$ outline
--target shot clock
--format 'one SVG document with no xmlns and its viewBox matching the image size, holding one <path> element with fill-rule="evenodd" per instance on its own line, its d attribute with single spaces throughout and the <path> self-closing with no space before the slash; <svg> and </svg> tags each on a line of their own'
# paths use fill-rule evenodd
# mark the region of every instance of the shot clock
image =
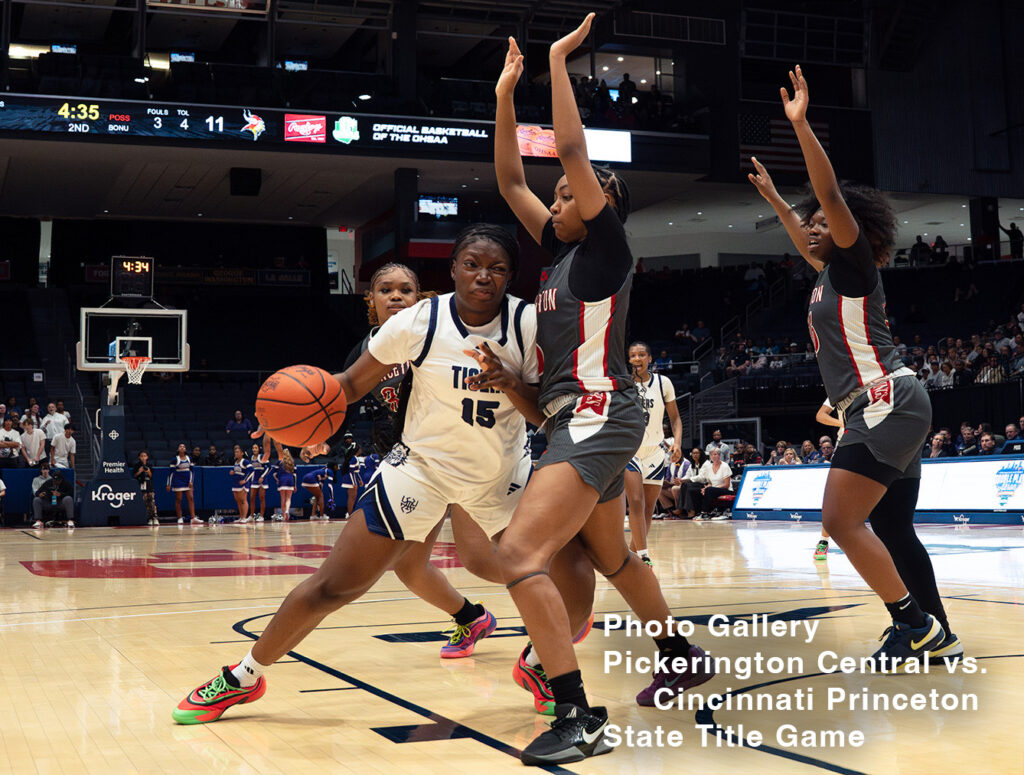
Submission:
<svg viewBox="0 0 1024 775">
<path fill-rule="evenodd" d="M 110 295 L 114 298 L 130 298 L 147 299 L 152 298 L 154 286 L 154 259 L 150 257 L 114 256 L 111 260 L 111 286 Z"/>
</svg>

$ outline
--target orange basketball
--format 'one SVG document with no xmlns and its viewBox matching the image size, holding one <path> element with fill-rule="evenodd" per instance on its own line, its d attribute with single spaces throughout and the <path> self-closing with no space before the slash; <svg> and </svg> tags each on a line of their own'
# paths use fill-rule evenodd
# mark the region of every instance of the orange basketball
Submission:
<svg viewBox="0 0 1024 775">
<path fill-rule="evenodd" d="M 272 438 L 288 446 L 303 447 L 324 442 L 340 429 L 346 413 L 347 401 L 339 382 L 329 373 L 316 367 L 305 365 L 293 365 L 272 374 L 260 387 L 255 404 L 255 417 Z"/>
</svg>

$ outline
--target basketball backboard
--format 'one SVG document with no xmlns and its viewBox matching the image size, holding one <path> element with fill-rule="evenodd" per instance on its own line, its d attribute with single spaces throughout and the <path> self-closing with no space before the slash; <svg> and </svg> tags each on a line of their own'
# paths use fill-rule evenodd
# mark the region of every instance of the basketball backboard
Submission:
<svg viewBox="0 0 1024 775">
<path fill-rule="evenodd" d="M 125 365 L 119 358 L 126 356 L 145 356 L 150 358 L 149 369 L 159 372 L 180 372 L 189 370 L 189 347 L 187 339 L 187 310 L 137 308 L 83 308 L 80 317 L 80 338 L 77 344 L 77 369 L 85 371 L 125 371 Z"/>
</svg>

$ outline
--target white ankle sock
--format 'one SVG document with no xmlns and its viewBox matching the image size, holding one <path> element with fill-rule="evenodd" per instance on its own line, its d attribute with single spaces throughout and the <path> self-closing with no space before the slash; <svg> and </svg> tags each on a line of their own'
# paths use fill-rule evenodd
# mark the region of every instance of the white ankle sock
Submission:
<svg viewBox="0 0 1024 775">
<path fill-rule="evenodd" d="M 241 662 L 232 669 L 232 674 L 242 688 L 247 688 L 253 686 L 258 680 L 262 674 L 269 666 L 262 665 L 254 659 L 251 650 Z"/>
<path fill-rule="evenodd" d="M 535 649 L 531 646 L 525 658 L 526 664 L 531 667 L 536 667 L 541 664 L 540 659 Z"/>
<path fill-rule="evenodd" d="M 649 559 L 649 556 L 648 549 L 641 549 L 643 550 L 638 550 L 637 554 L 643 559 Z"/>
</svg>

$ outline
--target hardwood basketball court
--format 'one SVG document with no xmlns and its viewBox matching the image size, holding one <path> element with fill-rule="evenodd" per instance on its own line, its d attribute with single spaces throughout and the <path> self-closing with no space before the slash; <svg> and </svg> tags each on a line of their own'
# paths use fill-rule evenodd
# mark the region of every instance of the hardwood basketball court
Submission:
<svg viewBox="0 0 1024 775">
<path fill-rule="evenodd" d="M 450 544 L 439 542 L 434 559 L 468 598 L 482 601 L 499 619 L 498 629 L 466 660 L 439 660 L 446 618 L 405 590 L 389 572 L 367 597 L 329 617 L 287 658 L 267 672 L 268 694 L 252 705 L 235 706 L 214 724 L 185 727 L 171 722 L 171 709 L 191 688 L 242 657 L 290 589 L 318 565 L 344 524 L 295 523 L 248 526 L 4 530 L 0 547 L 0 577 L 7 594 L 0 610 L 0 646 L 3 662 L 0 771 L 16 773 L 127 773 L 524 772 L 517 754 L 549 720 L 533 712 L 530 696 L 510 680 L 511 669 L 527 638 L 505 589 L 478 580 L 461 568 Z M 651 639 L 603 629 L 606 617 L 627 615 L 622 599 L 603 579 L 598 582 L 595 629 L 577 649 L 592 704 L 606 704 L 623 742 L 614 752 L 560 770 L 589 773 L 1023 773 L 1024 663 L 1024 527 L 926 526 L 919 530 L 931 554 L 950 620 L 977 672 L 933 666 L 929 675 L 872 675 L 821 672 L 818 655 L 832 651 L 837 658 L 869 656 L 888 620 L 884 609 L 833 545 L 826 564 L 811 560 L 819 525 L 737 521 L 724 523 L 656 522 L 649 539 L 656 570 L 674 615 L 694 621 L 694 642 L 734 664 L 694 692 L 726 695 L 726 706 L 714 711 L 640 709 L 632 699 L 650 677 L 626 672 L 626 658 L 653 656 Z M 924 709 L 861 710 L 862 705 L 920 694 Z M 768 673 L 769 657 L 801 658 L 802 670 Z M 759 652 L 764 670 L 744 677 L 741 659 Z M 756 710 L 759 696 L 774 695 L 775 710 Z M 761 746 L 741 745 L 754 731 L 764 734 Z M 752 633 L 750 621 L 787 634 Z M 842 706 L 828 710 L 828 699 L 845 690 Z M 813 696 L 812 709 L 796 708 L 796 697 Z M 863 733 L 863 745 L 851 745 L 854 731 Z"/>
</svg>

